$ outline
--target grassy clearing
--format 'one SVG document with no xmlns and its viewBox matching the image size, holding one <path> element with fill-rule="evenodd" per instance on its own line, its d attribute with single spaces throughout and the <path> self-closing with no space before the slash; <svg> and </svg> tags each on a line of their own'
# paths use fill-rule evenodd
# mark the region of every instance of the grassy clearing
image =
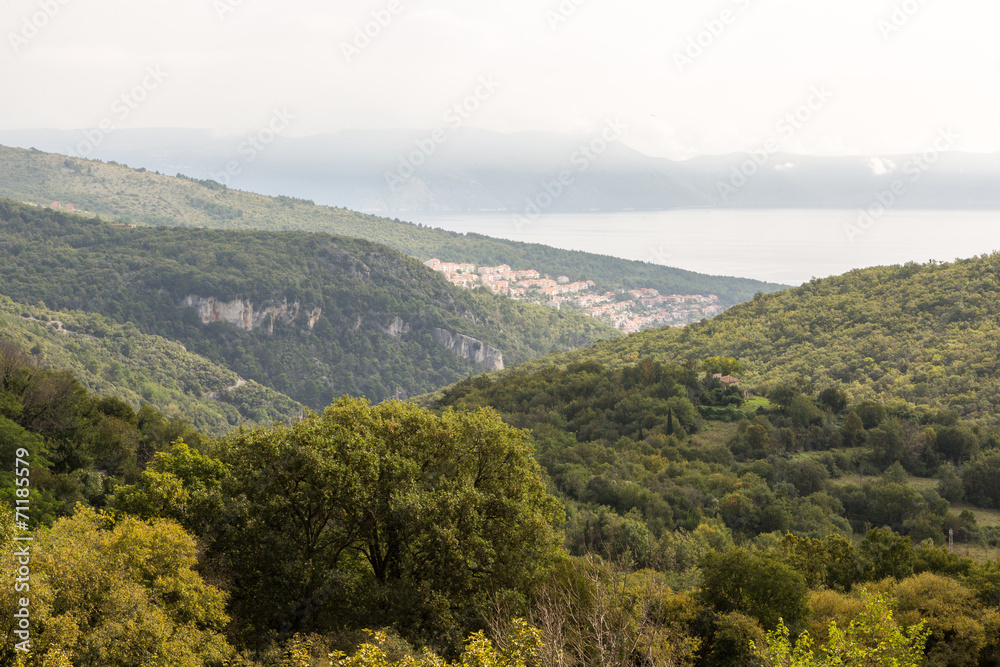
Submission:
<svg viewBox="0 0 1000 667">
<path fill-rule="evenodd" d="M 727 445 L 732 438 L 736 435 L 738 428 L 738 423 L 731 423 L 715 421 L 707 421 L 702 431 L 701 431 L 693 437 L 704 445 Z"/>
<path fill-rule="evenodd" d="M 758 410 L 766 410 L 771 408 L 772 404 L 767 398 L 759 396 L 755 396 L 745 401 L 741 408 L 745 412 L 750 413 L 754 413 Z"/>
<path fill-rule="evenodd" d="M 872 482 L 876 482 L 881 479 L 881 475 L 846 475 L 842 477 L 831 479 L 829 482 L 835 486 L 844 486 L 852 484 L 857 485 Z M 938 480 L 933 478 L 922 478 L 911 476 L 907 477 L 907 484 L 918 491 L 936 490 L 938 486 Z"/>
<path fill-rule="evenodd" d="M 967 510 L 971 512 L 975 515 L 977 524 L 981 527 L 995 527 L 1000 526 L 1000 510 L 995 510 L 979 508 L 966 503 L 952 503 L 951 508 L 953 512 L 958 513 Z"/>
</svg>

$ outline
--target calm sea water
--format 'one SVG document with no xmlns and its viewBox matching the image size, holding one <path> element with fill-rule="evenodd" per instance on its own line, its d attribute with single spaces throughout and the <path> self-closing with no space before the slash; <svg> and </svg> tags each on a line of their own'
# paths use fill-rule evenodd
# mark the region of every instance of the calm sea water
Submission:
<svg viewBox="0 0 1000 667">
<path fill-rule="evenodd" d="M 406 215 L 412 221 L 457 232 L 476 232 L 491 236 L 663 264 L 708 274 L 747 277 L 792 285 L 869 266 L 931 260 L 946 261 L 1000 250 L 1000 211 L 890 211 L 878 218 L 859 224 L 857 211 L 829 210 L 685 210 L 681 211 L 542 215 L 519 230 L 511 214 Z"/>
</svg>

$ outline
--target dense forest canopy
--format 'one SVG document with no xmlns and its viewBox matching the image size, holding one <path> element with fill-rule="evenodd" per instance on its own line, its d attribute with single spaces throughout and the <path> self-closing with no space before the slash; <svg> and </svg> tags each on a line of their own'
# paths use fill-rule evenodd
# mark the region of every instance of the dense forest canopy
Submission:
<svg viewBox="0 0 1000 667">
<path fill-rule="evenodd" d="M 113 215 L 170 228 L 130 228 L 0 200 L 0 431 L 0 474 L 0 663 L 29 667 L 235 666 L 246 667 L 499 667 L 861 665 L 989 666 L 1000 659 L 1000 430 L 996 373 L 1000 256 L 858 271 L 754 299 L 709 322 L 598 342 L 615 334 L 593 321 L 454 288 L 414 259 L 369 241 L 320 233 L 180 229 L 187 225 L 300 224 L 370 225 L 367 235 L 433 242 L 420 228 L 285 199 L 258 198 L 215 185 L 62 158 L 44 178 L 112 187 L 80 205 L 118 206 Z M 434 339 L 435 327 L 496 348 L 514 368 L 487 375 Z M 284 309 L 251 327 L 201 320 L 191 297 Z M 22 602 L 19 592 L 31 593 L 31 652 L 17 650 Z M 177 206 L 158 219 L 148 200 L 125 196 L 137 182 Z M 19 591 L 17 548 L 31 537 L 31 590 Z M 2 158 L 48 168 L 54 156 L 2 149 Z M 501 243 L 460 259 L 513 263 Z M 18 525 L 8 508 L 22 508 L 30 478 L 30 519 Z M 14 169 L 3 187 L 26 187 L 32 181 Z M 438 389 L 415 403 L 381 399 Z"/>
</svg>

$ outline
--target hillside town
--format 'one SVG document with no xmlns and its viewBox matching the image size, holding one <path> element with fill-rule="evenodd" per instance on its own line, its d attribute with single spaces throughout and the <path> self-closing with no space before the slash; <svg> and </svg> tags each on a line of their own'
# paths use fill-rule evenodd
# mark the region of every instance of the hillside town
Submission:
<svg viewBox="0 0 1000 667">
<path fill-rule="evenodd" d="M 514 269 L 505 264 L 497 266 L 478 266 L 472 263 L 443 262 L 434 257 L 423 264 L 443 274 L 454 285 L 468 289 L 489 289 L 494 293 L 514 299 L 544 304 L 550 307 L 581 312 L 612 325 L 626 333 L 634 333 L 645 329 L 667 326 L 682 327 L 701 320 L 714 317 L 724 311 L 716 295 L 661 295 L 656 289 L 646 288 L 598 293 L 594 281 L 572 281 L 566 276 L 551 277 L 533 269 Z"/>
</svg>

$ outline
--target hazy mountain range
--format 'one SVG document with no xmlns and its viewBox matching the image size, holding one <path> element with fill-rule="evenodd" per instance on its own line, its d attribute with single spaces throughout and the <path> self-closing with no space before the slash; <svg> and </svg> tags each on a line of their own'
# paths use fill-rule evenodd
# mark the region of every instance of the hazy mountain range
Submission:
<svg viewBox="0 0 1000 667">
<path fill-rule="evenodd" d="M 110 161 L 169 174 L 215 179 L 237 188 L 268 194 L 304 197 L 320 203 L 385 214 L 504 211 L 525 215 L 536 205 L 540 212 L 577 212 L 719 207 L 742 208 L 866 208 L 882 197 L 897 208 L 920 209 L 1000 209 L 1000 155 L 950 152 L 953 142 L 944 130 L 926 155 L 819 157 L 764 152 L 699 157 L 680 162 L 651 157 L 625 146 L 611 126 L 592 136 L 536 132 L 506 134 L 474 129 L 348 131 L 304 138 L 291 138 L 265 130 L 254 135 L 223 136 L 208 130 L 166 129 L 64 131 L 60 130 L 0 131 L 0 143 Z"/>
</svg>

